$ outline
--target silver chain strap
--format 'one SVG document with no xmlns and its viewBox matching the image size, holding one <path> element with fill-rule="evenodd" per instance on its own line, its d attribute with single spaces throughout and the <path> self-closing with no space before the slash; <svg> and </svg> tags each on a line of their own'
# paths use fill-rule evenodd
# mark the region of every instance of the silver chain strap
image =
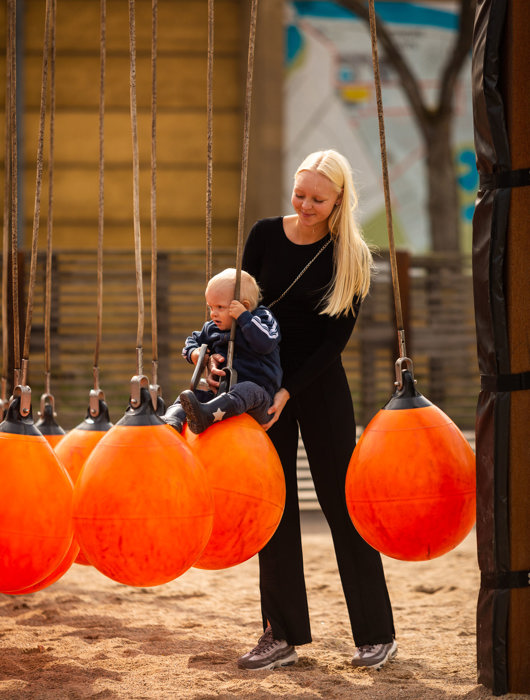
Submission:
<svg viewBox="0 0 530 700">
<path fill-rule="evenodd" d="M 277 299 L 267 305 L 269 309 L 270 308 L 280 301 L 296 283 L 306 271 L 310 266 L 319 256 L 331 242 L 331 238 L 329 238 L 323 246 L 319 250 L 314 257 L 310 260 L 293 281 L 284 291 Z"/>
</svg>

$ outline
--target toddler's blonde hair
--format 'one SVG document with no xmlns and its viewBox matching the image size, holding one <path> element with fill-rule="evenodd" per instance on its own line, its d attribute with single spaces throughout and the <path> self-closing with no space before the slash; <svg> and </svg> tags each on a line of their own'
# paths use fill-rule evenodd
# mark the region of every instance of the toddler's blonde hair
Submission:
<svg viewBox="0 0 530 700">
<path fill-rule="evenodd" d="M 254 310 L 258 305 L 261 299 L 261 292 L 255 278 L 247 272 L 242 269 L 241 277 L 239 301 L 243 302 L 248 301 L 250 310 Z M 213 276 L 208 283 L 205 292 L 206 294 L 214 287 L 218 289 L 223 287 L 230 288 L 232 296 L 235 290 L 236 272 L 236 268 L 228 268 Z"/>
</svg>

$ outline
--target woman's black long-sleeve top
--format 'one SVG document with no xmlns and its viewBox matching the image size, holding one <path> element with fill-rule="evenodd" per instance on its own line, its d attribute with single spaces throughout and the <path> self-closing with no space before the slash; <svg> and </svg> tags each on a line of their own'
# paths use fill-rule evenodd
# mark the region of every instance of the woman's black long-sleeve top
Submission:
<svg viewBox="0 0 530 700">
<path fill-rule="evenodd" d="M 333 275 L 333 242 L 331 242 L 281 300 L 274 305 L 273 311 L 279 322 L 282 338 L 280 345 L 280 354 L 284 377 L 282 384 L 289 392 L 292 397 L 309 385 L 313 379 L 339 358 L 354 328 L 356 317 L 360 304 L 354 304 L 355 316 L 352 312 L 336 317 L 318 313 L 322 307 L 322 301 Z M 283 227 L 283 216 L 259 220 L 254 224 L 248 236 L 243 256 L 242 267 L 257 279 L 263 294 L 263 304 L 267 306 L 280 297 L 310 260 L 315 256 L 328 239 L 329 235 L 312 244 L 298 245 L 288 240 Z"/>
</svg>

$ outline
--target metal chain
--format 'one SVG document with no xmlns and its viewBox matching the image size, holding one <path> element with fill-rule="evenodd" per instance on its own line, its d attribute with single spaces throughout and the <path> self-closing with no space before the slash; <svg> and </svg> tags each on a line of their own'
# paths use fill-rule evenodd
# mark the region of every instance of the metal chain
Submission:
<svg viewBox="0 0 530 700">
<path fill-rule="evenodd" d="M 315 260 L 316 260 L 329 244 L 331 241 L 330 237 L 323 246 L 319 250 L 316 254 L 307 264 L 297 276 L 293 281 L 278 298 L 274 301 L 268 304 L 268 308 L 270 308 L 280 301 L 289 291 L 301 277 Z"/>
</svg>

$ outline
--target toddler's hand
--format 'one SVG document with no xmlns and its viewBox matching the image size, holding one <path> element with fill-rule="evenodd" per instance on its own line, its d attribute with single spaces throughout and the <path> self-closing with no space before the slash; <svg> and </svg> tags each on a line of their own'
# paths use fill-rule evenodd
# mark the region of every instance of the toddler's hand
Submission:
<svg viewBox="0 0 530 700">
<path fill-rule="evenodd" d="M 232 318 L 237 319 L 247 308 L 240 302 L 236 300 L 232 300 L 229 306 L 229 314 Z"/>
</svg>

